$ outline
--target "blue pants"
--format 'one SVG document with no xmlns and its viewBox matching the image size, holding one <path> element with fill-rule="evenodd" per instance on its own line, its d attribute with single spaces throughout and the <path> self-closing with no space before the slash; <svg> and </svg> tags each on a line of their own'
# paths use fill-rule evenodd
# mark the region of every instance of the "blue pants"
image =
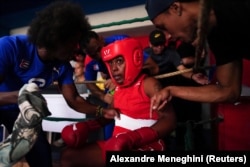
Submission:
<svg viewBox="0 0 250 167">
<path fill-rule="evenodd" d="M 30 167 L 52 167 L 52 159 L 51 148 L 46 137 L 46 134 L 42 131 L 43 132 L 39 133 L 37 140 L 33 147 L 30 151 L 25 157 Z M 16 120 L 19 113 L 19 110 L 14 110 L 16 111 L 0 111 L 0 124 L 3 124 L 6 128 L 8 131 L 8 133 L 12 133 L 12 129 L 15 121 Z"/>
</svg>

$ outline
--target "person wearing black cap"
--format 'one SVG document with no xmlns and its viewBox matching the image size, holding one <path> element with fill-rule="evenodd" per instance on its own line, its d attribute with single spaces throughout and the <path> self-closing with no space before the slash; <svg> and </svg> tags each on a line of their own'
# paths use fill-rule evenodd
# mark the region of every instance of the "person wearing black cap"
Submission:
<svg viewBox="0 0 250 167">
<path fill-rule="evenodd" d="M 166 43 L 166 39 L 165 35 L 162 31 L 158 30 L 154 30 L 150 33 L 149 38 L 150 44 L 155 46 L 164 45 Z"/>
<path fill-rule="evenodd" d="M 183 70 L 187 69 L 182 63 L 180 56 L 175 49 L 166 46 L 166 39 L 165 34 L 161 31 L 156 29 L 151 32 L 149 36 L 149 47 L 144 48 L 144 55 L 148 55 L 145 57 L 149 57 L 145 60 L 144 65 L 144 70 L 149 68 L 149 73 L 152 75 L 158 75 L 173 72 L 179 70 Z M 200 73 L 187 72 L 182 74 L 183 77 L 194 80 L 196 82 L 203 85 L 208 83 L 208 78 L 204 75 Z M 163 86 L 172 85 L 175 83 L 176 78 L 174 77 L 169 77 L 167 78 L 159 79 L 161 83 Z"/>
<path fill-rule="evenodd" d="M 245 58 L 250 59 L 250 41 L 248 40 L 250 36 L 250 25 L 245 23 L 246 20 L 250 20 L 250 0 L 244 0 L 240 1 L 236 0 L 227 0 L 223 1 L 213 0 L 209 0 L 212 5 L 209 11 L 207 29 L 207 35 L 206 35 L 209 47 L 212 52 L 215 56 L 217 66 L 215 74 L 217 80 L 217 84 L 211 84 L 200 87 L 181 87 L 175 86 L 167 87 L 153 97 L 151 101 L 152 109 L 160 109 L 161 104 L 167 100 L 170 100 L 172 96 L 174 96 L 189 100 L 203 102 L 233 102 L 237 101 L 241 94 L 242 68 L 242 60 Z M 155 26 L 160 29 L 169 34 L 170 37 L 174 40 L 181 40 L 185 42 L 192 43 L 195 47 L 197 44 L 197 34 L 199 14 L 201 8 L 199 0 L 181 0 L 177 1 L 173 0 L 147 0 L 146 3 L 145 8 L 150 19 Z M 231 42 L 233 41 L 241 41 L 239 42 Z"/>
</svg>

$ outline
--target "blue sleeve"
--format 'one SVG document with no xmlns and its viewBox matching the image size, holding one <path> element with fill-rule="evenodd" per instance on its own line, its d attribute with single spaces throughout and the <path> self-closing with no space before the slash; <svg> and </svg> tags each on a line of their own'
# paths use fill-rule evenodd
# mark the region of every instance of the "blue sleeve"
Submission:
<svg viewBox="0 0 250 167">
<path fill-rule="evenodd" d="M 121 40 L 125 38 L 128 38 L 130 36 L 122 34 L 120 35 L 113 35 L 105 38 L 104 41 L 105 39 L 105 44 L 107 45 L 116 41 L 117 40 Z"/>
<path fill-rule="evenodd" d="M 100 67 L 99 71 L 103 73 L 108 75 L 109 76 L 109 73 L 107 68 L 103 61 L 101 61 L 97 64 L 99 64 L 99 69 Z M 108 77 L 108 78 L 109 78 L 110 77 Z"/>
<path fill-rule="evenodd" d="M 92 61 L 86 65 L 84 73 L 85 80 L 90 81 L 96 80 L 97 76 L 97 72 L 99 71 L 95 71 L 93 68 L 95 67 L 92 67 L 96 64 L 94 63 L 96 62 Z"/>
<path fill-rule="evenodd" d="M 13 63 L 12 58 L 13 54 L 16 54 L 16 50 L 11 43 L 11 42 L 8 37 L 3 37 L 1 38 L 0 39 L 0 75 L 4 75 L 9 72 L 8 71 L 10 67 L 11 64 Z"/>
<path fill-rule="evenodd" d="M 145 63 L 145 62 L 148 58 L 150 55 L 148 52 L 144 51 L 143 52 L 143 63 Z"/>
<path fill-rule="evenodd" d="M 70 84 L 74 83 L 73 76 L 73 67 L 69 64 L 67 64 L 62 67 L 62 71 L 60 72 L 61 74 L 59 78 L 58 77 L 58 82 L 61 84 Z"/>
</svg>

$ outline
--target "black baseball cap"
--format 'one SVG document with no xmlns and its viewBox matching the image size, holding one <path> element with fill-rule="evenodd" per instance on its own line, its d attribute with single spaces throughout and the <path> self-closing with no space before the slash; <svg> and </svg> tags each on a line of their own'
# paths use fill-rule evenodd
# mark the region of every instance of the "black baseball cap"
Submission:
<svg viewBox="0 0 250 167">
<path fill-rule="evenodd" d="M 152 20 L 158 15 L 164 11 L 171 6 L 171 4 L 175 2 L 177 0 L 146 0 L 145 8 L 148 14 L 149 19 Z"/>
<path fill-rule="evenodd" d="M 157 46 L 163 44 L 167 43 L 166 42 L 166 38 L 164 33 L 160 30 L 154 30 L 150 33 L 149 38 L 149 40 L 152 45 Z"/>
</svg>

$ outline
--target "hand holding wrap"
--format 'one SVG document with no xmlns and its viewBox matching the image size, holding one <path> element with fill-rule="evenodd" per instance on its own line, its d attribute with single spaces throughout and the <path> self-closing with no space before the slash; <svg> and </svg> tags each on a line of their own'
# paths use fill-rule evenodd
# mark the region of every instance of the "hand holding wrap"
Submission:
<svg viewBox="0 0 250 167">
<path fill-rule="evenodd" d="M 33 146 L 40 132 L 42 127 L 41 123 L 43 118 L 51 114 L 47 107 L 46 99 L 40 94 L 38 86 L 34 83 L 26 84 L 20 89 L 18 99 L 18 104 L 20 111 L 19 115 L 14 124 L 13 131 L 9 136 L 0 146 L 0 167 L 10 166 L 15 163 L 28 153 Z"/>
</svg>

